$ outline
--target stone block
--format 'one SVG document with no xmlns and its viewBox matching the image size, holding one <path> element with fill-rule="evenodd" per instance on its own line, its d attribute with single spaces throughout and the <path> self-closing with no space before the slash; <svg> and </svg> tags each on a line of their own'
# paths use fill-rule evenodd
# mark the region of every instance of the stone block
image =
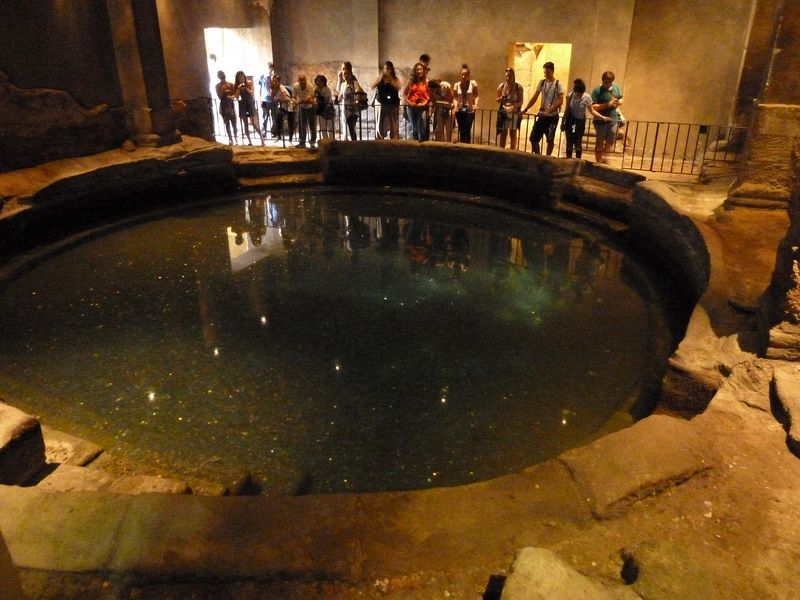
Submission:
<svg viewBox="0 0 800 600">
<path fill-rule="evenodd" d="M 44 441 L 40 424 L 37 419 L 7 404 L 0 402 L 0 484 L 11 485 L 21 485 L 31 482 L 40 471 L 44 468 L 46 463 Z"/>
<path fill-rule="evenodd" d="M 108 489 L 109 493 L 135 495 L 153 493 L 182 494 L 186 494 L 190 493 L 190 488 L 186 482 L 160 477 L 139 475 L 141 476 L 127 476 L 119 478 L 110 485 Z"/>
<path fill-rule="evenodd" d="M 103 451 L 101 447 L 93 443 L 46 426 L 42 426 L 47 462 L 79 466 L 85 466 L 98 457 Z"/>
<path fill-rule="evenodd" d="M 629 504 L 658 493 L 687 480 L 694 475 L 711 467 L 716 460 L 710 445 L 692 426 L 690 422 L 662 415 L 656 415 L 646 418 L 629 428 L 604 437 L 588 445 L 564 453 L 559 458 L 568 468 L 596 516 L 602 518 L 611 517 L 623 511 Z"/>
<path fill-rule="evenodd" d="M 88 469 L 84 467 L 63 464 L 37 484 L 37 488 L 49 492 L 96 491 L 101 491 L 109 488 L 115 477 L 109 473 L 95 469 Z"/>
<path fill-rule="evenodd" d="M 775 368 L 773 376 L 772 388 L 776 399 L 779 403 L 786 417 L 787 443 L 795 454 L 800 454 L 800 365 L 794 364 L 785 364 Z"/>
<path fill-rule="evenodd" d="M 605 585 L 581 574 L 549 549 L 528 547 L 517 552 L 508 577 L 503 588 L 502 600 L 562 600 L 567 598 L 575 600 L 634 600 L 640 597 L 631 590 L 621 586 L 613 587 Z"/>
</svg>

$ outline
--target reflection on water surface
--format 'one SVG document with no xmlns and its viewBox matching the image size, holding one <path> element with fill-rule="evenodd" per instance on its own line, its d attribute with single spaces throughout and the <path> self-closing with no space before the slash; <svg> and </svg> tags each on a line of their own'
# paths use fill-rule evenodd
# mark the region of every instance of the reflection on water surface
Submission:
<svg viewBox="0 0 800 600">
<path fill-rule="evenodd" d="M 20 406 L 41 416 L 46 424 L 64 427 L 103 444 L 110 452 L 129 456 L 173 474 L 226 481 L 248 470 L 269 490 L 314 492 L 407 489 L 467 482 L 516 471 L 577 444 L 604 425 L 614 411 L 640 389 L 643 372 L 652 370 L 653 341 L 666 335 L 656 308 L 639 296 L 628 259 L 606 245 L 539 222 L 526 221 L 484 208 L 390 195 L 342 197 L 289 194 L 281 198 L 265 196 L 233 201 L 126 228 L 55 256 L 0 290 L 0 383 Z"/>
</svg>

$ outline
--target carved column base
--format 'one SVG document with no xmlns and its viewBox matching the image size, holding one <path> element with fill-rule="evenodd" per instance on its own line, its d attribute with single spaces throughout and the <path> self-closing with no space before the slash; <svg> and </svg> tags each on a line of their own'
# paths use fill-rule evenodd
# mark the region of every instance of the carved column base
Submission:
<svg viewBox="0 0 800 600">
<path fill-rule="evenodd" d="M 147 107 L 143 108 L 135 108 L 130 110 L 131 129 L 136 132 L 134 139 L 139 146 L 148 147 L 159 147 L 173 144 L 181 141 L 181 136 L 175 129 L 171 109 L 161 110 L 156 110 Z"/>
<path fill-rule="evenodd" d="M 135 135 L 135 141 L 138 146 L 145 147 L 160 147 L 174 144 L 180 142 L 182 138 L 176 130 L 172 135 L 146 133 Z"/>
<path fill-rule="evenodd" d="M 761 104 L 756 107 L 756 115 L 748 138 L 745 163 L 742 168 L 741 174 L 729 191 L 726 205 L 759 207 L 760 208 L 787 208 L 791 191 L 793 171 L 791 163 L 787 159 L 791 154 L 794 139 L 800 134 L 800 105 L 776 104 Z"/>
</svg>

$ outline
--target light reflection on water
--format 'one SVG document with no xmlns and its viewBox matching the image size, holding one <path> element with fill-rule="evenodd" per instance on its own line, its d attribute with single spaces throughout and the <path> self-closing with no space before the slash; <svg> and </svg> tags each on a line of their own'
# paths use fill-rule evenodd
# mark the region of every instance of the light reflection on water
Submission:
<svg viewBox="0 0 800 600">
<path fill-rule="evenodd" d="M 653 340 L 667 334 L 633 286 L 625 257 L 603 244 L 539 222 L 526 221 L 474 206 L 385 197 L 338 198 L 308 194 L 250 198 L 130 227 L 60 253 L 0 291 L 0 388 L 12 390 L 14 401 L 44 420 L 104 444 L 109 451 L 151 464 L 175 475 L 228 481 L 243 471 L 252 472 L 268 490 L 313 492 L 406 489 L 463 483 L 519 470 L 577 444 L 598 429 L 637 389 L 652 357 Z"/>
</svg>

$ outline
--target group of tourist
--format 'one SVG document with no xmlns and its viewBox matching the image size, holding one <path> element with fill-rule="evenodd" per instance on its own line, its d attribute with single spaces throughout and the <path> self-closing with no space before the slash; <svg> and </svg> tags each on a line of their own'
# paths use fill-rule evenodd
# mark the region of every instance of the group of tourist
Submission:
<svg viewBox="0 0 800 600">
<path fill-rule="evenodd" d="M 263 143 L 268 130 L 276 140 L 286 135 L 291 144 L 295 129 L 299 127 L 297 147 L 314 146 L 319 132 L 320 138 L 333 137 L 336 115 L 335 104 L 341 104 L 344 123 L 349 139 L 356 140 L 360 111 L 367 107 L 368 94 L 353 73 L 352 63 L 346 61 L 341 64 L 334 93 L 328 86 L 327 78 L 320 74 L 315 77 L 312 86 L 302 72 L 290 88 L 284 85 L 270 62 L 268 72 L 258 80 L 264 124 L 258 124 L 253 80 L 238 70 L 233 83 L 226 82 L 225 73 L 219 70 L 216 90 L 220 103 L 220 111 L 231 145 L 238 134 L 234 102 L 238 101 L 238 112 L 243 132 L 251 146 L 250 124 Z M 523 108 L 524 94 L 522 86 L 516 82 L 514 68 L 508 68 L 496 91 L 496 127 L 499 147 L 517 148 L 522 117 L 540 100 L 530 138 L 533 153 L 540 154 L 543 137 L 547 156 L 552 154 L 559 122 L 566 138 L 566 156 L 582 158 L 581 141 L 585 133 L 587 113 L 591 114 L 596 133 L 595 158 L 600 163 L 604 154 L 613 148 L 619 128 L 623 121 L 619 108 L 622 102 L 622 93 L 611 71 L 603 72 L 601 84 L 587 94 L 584 80 L 574 79 L 571 93 L 565 96 L 564 85 L 554 77 L 555 66 L 551 61 L 543 64 L 544 77 L 538 82 L 532 97 Z M 479 90 L 467 64 L 461 64 L 459 81 L 451 83 L 430 77 L 430 57 L 423 53 L 412 69 L 409 80 L 403 85 L 392 62 L 386 61 L 369 89 L 374 90 L 373 101 L 381 105 L 375 131 L 377 139 L 398 139 L 401 105 L 413 139 L 427 142 L 432 128 L 435 141 L 451 141 L 453 125 L 457 125 L 459 142 L 470 143 L 475 115 L 479 102 Z"/>
</svg>

